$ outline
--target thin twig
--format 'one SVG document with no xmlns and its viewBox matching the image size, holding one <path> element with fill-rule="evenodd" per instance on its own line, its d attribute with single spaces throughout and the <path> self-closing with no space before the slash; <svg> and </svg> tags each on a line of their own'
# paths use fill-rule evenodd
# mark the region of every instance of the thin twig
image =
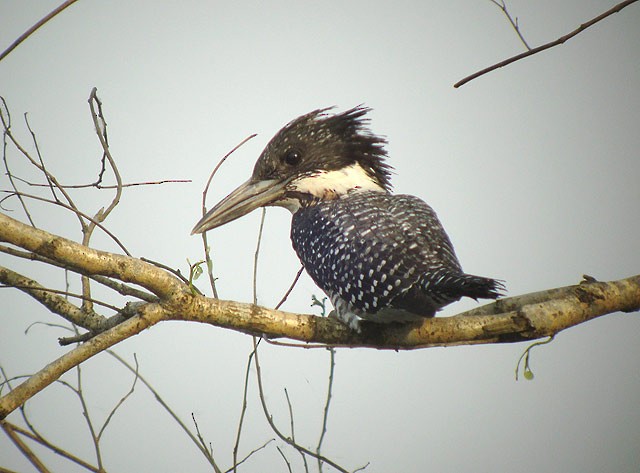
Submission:
<svg viewBox="0 0 640 473">
<path fill-rule="evenodd" d="M 284 303 L 286 301 L 296 285 L 304 269 L 304 266 L 301 266 L 296 275 L 293 281 L 284 295 L 277 305 L 275 306 L 275 310 L 278 310 Z"/>
<path fill-rule="evenodd" d="M 331 460 L 308 449 L 296 443 L 291 439 L 283 434 L 276 426 L 266 404 L 266 400 L 262 382 L 261 368 L 257 348 L 259 343 L 256 337 L 253 337 L 254 342 L 256 375 L 260 398 L 261 403 L 265 417 L 269 425 L 275 434 L 283 441 L 297 450 L 318 459 L 331 466 L 342 473 L 348 473 L 348 470 L 345 469 Z"/>
<path fill-rule="evenodd" d="M 147 302 L 158 302 L 158 297 L 148 292 L 132 287 L 120 282 L 111 279 L 105 276 L 95 275 L 89 275 L 90 278 L 99 283 L 115 291 L 124 296 L 131 296 Z"/>
<path fill-rule="evenodd" d="M 189 429 L 186 425 L 168 405 L 157 391 L 143 376 L 138 373 L 137 377 L 154 396 L 156 400 L 175 421 L 201 452 L 214 469 L 216 473 L 221 473 L 222 470 L 220 469 L 213 458 L 209 453 L 206 448 L 203 448 L 199 441 Z M 109 349 L 105 351 L 118 361 L 132 373 L 136 372 L 135 368 L 128 363 L 125 359 L 112 350 Z"/>
<path fill-rule="evenodd" d="M 39 144 L 36 135 L 31 126 L 28 120 L 28 115 L 25 111 L 24 116 L 25 123 L 30 134 L 31 135 L 33 144 L 40 164 L 44 174 L 47 181 L 47 186 L 50 190 L 54 199 L 59 200 L 55 192 L 54 184 L 50 178 L 50 174 L 47 170 L 41 153 Z"/>
<path fill-rule="evenodd" d="M 192 411 L 191 415 L 196 431 L 196 435 L 200 443 L 204 450 L 206 450 L 208 454 L 212 459 L 213 457 L 213 448 L 211 442 L 209 442 L 208 448 L 205 440 L 201 433 L 194 413 Z"/>
<path fill-rule="evenodd" d="M 276 439 L 272 438 L 268 440 L 264 443 L 264 444 L 254 449 L 238 462 L 236 464 L 234 460 L 234 465 L 226 470 L 224 473 L 229 473 L 232 471 L 236 472 L 238 466 L 245 462 L 246 461 L 252 456 L 259 451 L 263 449 L 268 445 Z"/>
<path fill-rule="evenodd" d="M 70 6 L 78 0 L 67 0 L 60 5 L 32 26 L 24 33 L 18 38 L 5 50 L 0 54 L 0 61 L 3 59 L 37 30 L 46 23 L 54 17 L 65 9 Z"/>
<path fill-rule="evenodd" d="M 263 207 L 262 209 L 257 241 L 254 255 L 253 274 L 252 280 L 253 296 L 253 302 L 256 306 L 258 304 L 257 297 L 257 279 L 258 261 L 261 243 L 263 232 L 264 224 L 266 213 L 266 208 Z"/>
<path fill-rule="evenodd" d="M 105 210 L 100 210 L 94 218 L 98 221 L 102 222 L 119 203 L 122 192 L 122 180 L 118 169 L 109 147 L 107 133 L 107 125 L 102 108 L 102 103 L 97 96 L 97 88 L 93 87 L 88 101 L 94 126 L 104 154 L 108 161 L 116 180 L 116 192 L 112 201 Z"/>
<path fill-rule="evenodd" d="M 3 161 L 6 173 L 12 188 L 15 193 L 26 216 L 32 226 L 36 227 L 34 222 L 24 200 L 20 194 L 14 181 L 14 177 L 9 167 L 7 156 L 7 137 L 10 137 L 11 117 L 9 109 L 4 98 L 5 97 L 0 97 L 2 104 L 2 108 L 0 111 L 0 119 L 3 125 Z M 0 205 L 3 203 L 0 200 Z M 5 111 L 6 113 L 6 119 L 5 116 Z"/>
<path fill-rule="evenodd" d="M 82 387 L 82 375 L 81 366 L 79 363 L 76 367 L 77 381 L 76 393 L 80 401 L 82 409 L 83 416 L 85 420 L 91 437 L 95 452 L 97 465 L 99 470 L 103 470 L 102 456 L 99 438 L 94 427 L 84 395 Z"/>
<path fill-rule="evenodd" d="M 316 449 L 316 454 L 321 455 L 321 449 L 327 430 L 327 426 L 330 404 L 332 397 L 332 392 L 335 369 L 335 348 L 328 348 L 330 355 L 330 360 L 329 379 L 328 383 L 326 401 L 323 413 L 322 429 Z M 319 473 L 323 472 L 322 461 L 318 458 L 318 469 Z"/>
<path fill-rule="evenodd" d="M 288 392 L 286 388 L 284 388 L 285 395 L 288 407 L 290 419 L 290 423 L 291 439 L 294 443 L 296 442 L 295 433 L 295 425 L 292 405 L 290 399 Z M 308 463 L 305 454 L 299 450 L 304 466 L 305 472 L 307 473 L 309 472 Z"/>
<path fill-rule="evenodd" d="M 90 464 L 70 453 L 53 444 L 44 438 L 38 433 L 30 432 L 14 424 L 10 424 L 10 425 L 12 430 L 21 435 L 26 437 L 48 449 L 54 453 L 92 472 L 99 472 L 98 468 Z M 6 424 L 10 423 L 2 421 Z"/>
<path fill-rule="evenodd" d="M 504 14 L 509 21 L 511 25 L 526 48 L 527 50 L 531 50 L 529 45 L 523 36 L 520 30 L 517 16 L 514 20 L 510 14 L 505 4 L 504 0 L 500 0 L 500 3 L 496 0 L 488 0 L 502 10 Z"/>
<path fill-rule="evenodd" d="M 160 185 L 170 183 L 190 183 L 193 181 L 189 179 L 164 179 L 166 180 L 125 183 L 121 185 L 122 188 L 139 186 Z M 94 183 L 89 184 L 62 185 L 60 186 L 66 189 L 80 189 L 95 188 L 101 190 L 117 189 L 117 185 L 105 185 Z M 34 187 L 49 187 L 49 184 L 35 183 L 26 180 L 16 176 L 13 177 L 18 180 L 19 180 L 25 184 Z"/>
<path fill-rule="evenodd" d="M 467 83 L 483 75 L 517 61 L 533 55 L 545 50 L 562 44 L 597 23 L 611 15 L 620 11 L 638 0 L 627 0 L 620 3 L 598 16 L 587 22 L 582 24 L 575 30 L 555 40 L 504 60 L 470 75 L 454 84 L 454 88 L 458 88 Z"/>
<path fill-rule="evenodd" d="M 11 424 L 11 428 L 16 432 L 31 439 L 60 456 L 79 465 L 92 472 L 99 472 L 98 468 L 90 464 L 61 448 L 48 441 L 35 427 L 31 422 L 26 413 L 25 404 L 20 407 L 23 420 L 30 431 L 25 430 L 18 426 Z M 5 380 L 4 382 L 0 383 L 0 394 L 4 383 L 11 389 L 11 381 L 15 379 L 21 379 L 29 376 L 19 376 L 9 379 L 3 369 L 0 365 L 0 372 Z M 56 382 L 66 387 L 77 395 L 77 389 L 70 384 L 63 380 L 58 379 Z M 64 329 L 73 331 L 72 327 L 42 323 L 43 325 L 56 326 Z M 25 331 L 26 334 L 30 328 L 36 323 L 29 325 Z M 8 424 L 5 420 L 3 422 Z"/>
<path fill-rule="evenodd" d="M 189 279 L 184 276 L 179 269 L 175 269 L 156 261 L 143 257 L 141 257 L 140 260 L 158 267 L 174 275 L 184 283 L 188 285 L 190 283 Z"/>
<path fill-rule="evenodd" d="M 46 467 L 35 454 L 20 438 L 13 429 L 11 424 L 7 423 L 3 421 L 0 421 L 0 428 L 2 428 L 15 445 L 21 452 L 38 471 L 42 473 L 49 473 L 49 471 Z"/>
<path fill-rule="evenodd" d="M 203 217 L 206 213 L 206 199 L 209 188 L 213 178 L 218 171 L 221 166 L 231 154 L 232 154 L 247 142 L 258 135 L 256 134 L 251 134 L 231 149 L 228 153 L 223 156 L 214 168 L 208 179 L 203 192 L 202 205 Z"/>
<path fill-rule="evenodd" d="M 133 355 L 135 363 L 135 367 L 134 378 L 131 387 L 127 393 L 123 396 L 113 408 L 107 417 L 102 427 L 98 433 L 98 441 L 101 439 L 102 435 L 107 427 L 111 420 L 118 410 L 133 393 L 135 389 L 136 384 L 139 378 L 139 367 L 137 357 L 135 353 Z"/>
<path fill-rule="evenodd" d="M 290 462 L 288 460 L 280 447 L 278 445 L 277 450 L 285 462 L 289 473 L 293 473 Z"/>
<path fill-rule="evenodd" d="M 92 118 L 94 125 L 96 134 L 103 150 L 103 154 L 102 161 L 107 160 L 110 166 L 116 181 L 116 189 L 115 194 L 111 202 L 106 209 L 103 207 L 98 210 L 94 216 L 96 222 L 104 222 L 108 216 L 119 203 L 122 192 L 122 180 L 118 169 L 114 159 L 111 154 L 108 141 L 107 128 L 107 124 L 102 107 L 102 103 L 97 95 L 97 89 L 95 86 L 91 92 L 88 101 Z M 95 227 L 95 223 L 91 223 L 82 227 L 83 238 L 82 243 L 86 246 L 88 246 Z M 88 298 L 91 293 L 91 282 L 89 276 L 81 275 L 82 293 Z M 83 299 L 82 306 L 84 310 L 92 310 L 92 305 L 89 299 Z M 101 173 L 99 179 L 103 178 Z"/>
<path fill-rule="evenodd" d="M 366 464 L 358 468 L 354 469 L 352 473 L 356 473 L 360 471 L 363 471 L 369 466 L 370 462 L 367 462 Z"/>
<path fill-rule="evenodd" d="M 76 299 L 84 300 L 85 298 L 82 294 L 74 293 L 68 291 L 49 288 L 40 285 L 18 284 L 4 285 L 0 283 L 0 289 L 6 288 L 7 289 L 13 288 L 23 290 L 31 295 L 35 292 L 44 292 L 54 294 L 63 295 L 67 297 L 78 298 Z M 121 310 L 120 308 L 93 298 L 88 298 L 91 302 L 117 312 Z M 100 315 L 92 311 L 91 314 L 98 316 Z M 42 303 L 41 298 L 37 297 L 36 298 Z M 75 323 L 75 320 L 69 320 L 70 322 Z M 58 312 L 58 315 L 64 316 L 64 315 Z M 5 269 L 1 265 L 0 269 Z"/>
<path fill-rule="evenodd" d="M 94 224 L 108 235 L 122 250 L 127 256 L 132 256 L 131 254 L 119 239 L 103 225 L 72 205 L 65 204 L 64 202 L 51 200 L 38 196 L 21 192 L 8 191 L 0 190 L 0 193 L 10 194 L 1 201 L 3 201 L 12 196 L 19 196 L 26 197 L 30 199 L 36 200 L 55 205 L 60 206 L 72 212 L 78 216 L 86 219 L 90 222 Z"/>
<path fill-rule="evenodd" d="M 221 166 L 232 153 L 233 153 L 248 141 L 258 135 L 252 134 L 244 139 L 239 143 L 220 159 L 220 160 L 214 168 L 208 179 L 202 194 L 202 217 L 207 213 L 206 203 L 208 191 L 213 178 Z M 218 298 L 218 295 L 215 283 L 215 278 L 213 274 L 213 263 L 210 254 L 210 248 L 207 239 L 206 232 L 202 232 L 202 237 L 207 265 L 209 278 L 214 298 Z"/>
<path fill-rule="evenodd" d="M 247 401 L 248 397 L 248 389 L 250 370 L 255 352 L 255 347 L 249 355 L 245 372 L 242 403 L 241 411 L 237 429 L 236 438 L 233 449 L 233 471 L 236 472 L 236 466 L 238 465 L 237 458 L 241 436 L 245 416 L 248 405 Z"/>
<path fill-rule="evenodd" d="M 6 136 L 8 136 L 12 143 L 21 154 L 36 168 L 46 176 L 48 182 L 49 182 L 57 188 L 64 197 L 67 202 L 66 207 L 74 213 L 78 219 L 82 227 L 85 225 L 80 213 L 69 193 L 61 187 L 55 176 L 46 170 L 46 169 L 42 164 L 42 157 L 40 156 L 38 160 L 34 159 L 28 151 L 24 148 L 6 125 L 3 117 L 4 132 Z M 25 122 L 32 135 L 34 142 L 38 143 L 28 121 L 27 115 L 25 113 Z M 62 202 L 59 202 L 57 196 L 53 199 L 56 204 L 62 205 Z"/>
</svg>

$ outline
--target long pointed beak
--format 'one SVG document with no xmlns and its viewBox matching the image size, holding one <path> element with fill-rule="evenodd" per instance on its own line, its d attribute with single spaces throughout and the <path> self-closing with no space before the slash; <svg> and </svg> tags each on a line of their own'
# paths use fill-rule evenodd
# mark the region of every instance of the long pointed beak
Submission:
<svg viewBox="0 0 640 473">
<path fill-rule="evenodd" d="M 232 221 L 247 214 L 257 208 L 266 206 L 276 201 L 284 195 L 286 181 L 275 180 L 269 180 L 255 181 L 249 180 L 241 185 L 212 208 L 194 227 L 191 234 L 199 234 Z"/>
</svg>

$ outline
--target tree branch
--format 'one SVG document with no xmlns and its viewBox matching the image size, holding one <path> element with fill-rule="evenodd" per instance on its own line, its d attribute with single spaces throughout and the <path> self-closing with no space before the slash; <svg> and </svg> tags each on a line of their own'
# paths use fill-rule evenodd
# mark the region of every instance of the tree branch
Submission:
<svg viewBox="0 0 640 473">
<path fill-rule="evenodd" d="M 32 26 L 24 33 L 18 38 L 4 51 L 0 55 L 0 61 L 10 53 L 25 40 L 38 29 L 54 17 L 65 9 L 70 6 L 78 0 L 67 0 L 57 7 L 44 17 Z"/>
<path fill-rule="evenodd" d="M 638 0 L 625 0 L 598 16 L 585 23 L 581 24 L 577 29 L 555 40 L 524 52 L 502 61 L 468 76 L 454 84 L 454 88 L 458 88 L 475 79 L 483 75 L 500 68 L 553 47 L 560 45 L 597 23 L 611 15 L 620 11 Z"/>
<path fill-rule="evenodd" d="M 59 315 L 67 320 L 88 330 L 96 330 L 103 326 L 106 318 L 93 311 L 89 312 L 84 311 L 79 308 L 60 295 L 46 288 L 35 281 L 11 270 L 7 268 L 0 266 L 0 282 L 9 287 L 14 287 L 28 294 L 50 310 L 52 312 Z"/>
<path fill-rule="evenodd" d="M 57 261 L 83 272 L 106 276 L 145 287 L 161 299 L 158 303 L 138 303 L 136 315 L 92 338 L 51 363 L 0 399 L 0 420 L 77 364 L 163 320 L 180 320 L 201 322 L 238 331 L 270 337 L 284 337 L 304 342 L 347 347 L 370 347 L 380 349 L 410 349 L 439 346 L 517 342 L 551 336 L 567 328 L 612 312 L 640 310 L 640 275 L 612 282 L 592 282 L 500 300 L 476 310 L 450 317 L 432 318 L 415 325 L 365 325 L 360 334 L 330 318 L 277 311 L 251 304 L 213 299 L 193 294 L 189 287 L 162 269 L 134 258 L 96 250 L 21 223 L 0 213 L 0 240 Z"/>
<path fill-rule="evenodd" d="M 42 462 L 37 456 L 20 438 L 13 429 L 13 425 L 0 420 L 0 428 L 2 428 L 15 445 L 30 462 L 40 473 L 49 473 L 50 471 Z"/>
<path fill-rule="evenodd" d="M 508 10 L 504 0 L 488 0 L 492 3 L 498 7 L 503 13 L 506 17 L 510 23 L 512 27 L 517 34 L 520 40 L 526 48 L 527 50 L 531 50 L 531 48 L 524 37 L 520 29 L 517 17 L 513 18 Z"/>
<path fill-rule="evenodd" d="M 60 262 L 82 274 L 87 273 L 111 277 L 126 282 L 133 282 L 144 287 L 161 298 L 170 296 L 173 291 L 182 291 L 186 286 L 177 279 L 166 272 L 136 258 L 95 250 L 72 241 L 26 225 L 1 213 L 0 215 L 0 241 L 4 241 L 37 254 Z"/>
</svg>

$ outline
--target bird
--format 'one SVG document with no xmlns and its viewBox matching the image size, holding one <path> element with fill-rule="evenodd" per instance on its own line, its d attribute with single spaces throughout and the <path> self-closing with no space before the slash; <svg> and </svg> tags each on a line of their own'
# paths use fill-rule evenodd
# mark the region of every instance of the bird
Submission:
<svg viewBox="0 0 640 473">
<path fill-rule="evenodd" d="M 505 286 L 501 280 L 464 273 L 448 236 L 433 209 L 417 196 L 392 193 L 391 175 L 393 168 L 388 164 L 387 139 L 371 132 L 368 106 L 360 105 L 339 113 L 330 112 L 334 107 L 318 109 L 294 119 L 277 132 L 260 154 L 250 178 L 209 210 L 193 228 L 192 234 L 199 234 L 228 223 L 260 207 L 273 206 L 284 207 L 292 213 L 290 236 L 293 248 L 309 276 L 326 293 L 334 308 L 331 314 L 352 329 L 360 331 L 364 324 L 415 323 L 434 316 L 443 307 L 464 297 L 496 299 L 504 294 Z"/>
</svg>

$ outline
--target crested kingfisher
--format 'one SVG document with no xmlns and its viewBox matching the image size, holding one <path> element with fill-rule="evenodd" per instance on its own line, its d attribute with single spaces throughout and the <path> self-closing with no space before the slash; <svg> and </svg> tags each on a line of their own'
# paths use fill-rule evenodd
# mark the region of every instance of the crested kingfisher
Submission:
<svg viewBox="0 0 640 473">
<path fill-rule="evenodd" d="M 249 179 L 212 208 L 193 228 L 192 234 L 205 232 L 238 218 L 259 207 L 280 206 L 292 211 L 291 238 L 294 249 L 309 275 L 331 300 L 336 318 L 358 331 L 361 319 L 376 322 L 410 322 L 433 316 L 442 307 L 463 297 L 497 299 L 504 287 L 500 280 L 464 274 L 449 238 L 432 208 L 416 196 L 391 194 L 390 167 L 387 163 L 386 139 L 375 135 L 368 128 L 367 107 L 359 106 L 341 113 L 331 115 L 328 108 L 313 111 L 290 122 L 273 137 L 261 154 Z"/>
</svg>

